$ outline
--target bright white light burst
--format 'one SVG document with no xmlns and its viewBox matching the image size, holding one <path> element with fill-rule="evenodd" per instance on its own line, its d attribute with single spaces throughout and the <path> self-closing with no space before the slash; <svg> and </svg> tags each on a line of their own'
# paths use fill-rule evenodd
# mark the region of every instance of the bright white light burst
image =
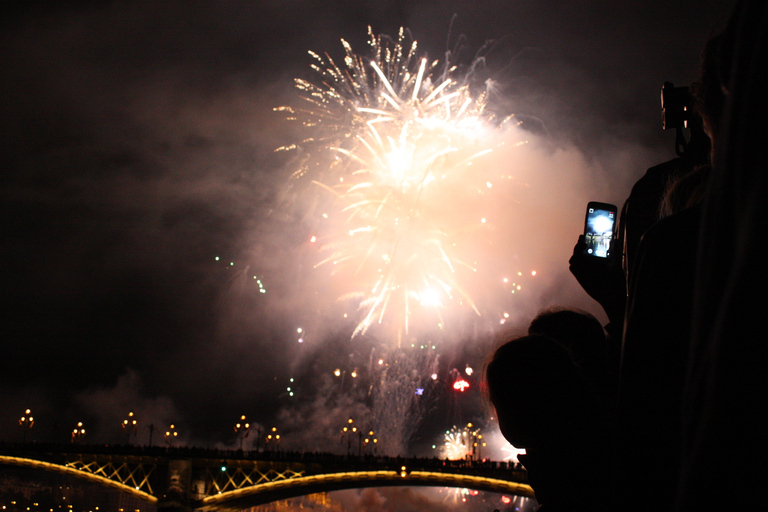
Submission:
<svg viewBox="0 0 768 512">
<path fill-rule="evenodd" d="M 443 309 L 456 306 L 479 312 L 465 288 L 476 269 L 478 239 L 486 235 L 492 222 L 480 213 L 499 171 L 484 166 L 484 156 L 493 150 L 495 135 L 509 119 L 497 120 L 488 108 L 488 91 L 474 91 L 470 86 L 471 73 L 459 73 L 457 66 L 417 56 L 417 45 L 402 28 L 396 41 L 373 34 L 369 27 L 370 57 L 358 56 L 344 39 L 344 64 L 340 66 L 327 54 L 323 56 L 311 52 L 316 80 L 295 79 L 304 107 L 281 107 L 276 109 L 302 125 L 307 137 L 299 143 L 277 149 L 294 152 L 297 168 L 292 178 L 313 183 L 319 220 L 310 240 L 321 247 L 316 269 L 327 268 L 338 279 L 341 299 L 356 301 L 361 312 L 355 335 L 387 320 L 398 332 L 408 332 L 413 315 L 436 317 L 435 325 L 443 326 Z"/>
</svg>

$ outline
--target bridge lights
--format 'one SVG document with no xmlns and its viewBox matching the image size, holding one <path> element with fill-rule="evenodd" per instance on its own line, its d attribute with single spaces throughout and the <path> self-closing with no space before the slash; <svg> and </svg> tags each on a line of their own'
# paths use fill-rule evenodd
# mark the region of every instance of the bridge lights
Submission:
<svg viewBox="0 0 768 512">
<path fill-rule="evenodd" d="M 266 445 L 265 449 L 269 449 L 269 444 L 270 442 L 274 443 L 275 451 L 278 451 L 280 441 L 282 440 L 280 435 L 277 432 L 277 427 L 272 427 L 269 432 L 266 438 Z"/>
<path fill-rule="evenodd" d="M 135 416 L 133 411 L 129 411 L 127 419 L 124 420 L 121 425 L 123 430 L 126 434 L 127 444 L 131 443 L 130 442 L 130 437 L 132 433 L 137 436 L 138 429 L 137 420 Z"/>
<path fill-rule="evenodd" d="M 71 443 L 77 443 L 81 442 L 84 437 L 86 432 L 82 422 L 78 422 L 71 435 Z"/>
<path fill-rule="evenodd" d="M 175 429 L 175 425 L 171 424 L 168 430 L 165 432 L 164 437 L 166 444 L 172 447 L 173 441 L 177 436 L 178 438 L 178 433 Z"/>
<path fill-rule="evenodd" d="M 352 435 L 357 433 L 359 442 L 358 451 L 360 456 L 362 453 L 362 438 L 363 434 L 361 430 L 354 426 L 354 420 L 351 418 L 349 418 L 346 426 L 342 427 L 340 442 L 343 442 L 345 436 L 348 435 L 347 440 L 347 455 L 349 456 L 351 452 Z"/>
<path fill-rule="evenodd" d="M 34 424 L 34 419 L 31 415 L 31 409 L 26 409 L 24 413 L 19 420 L 19 424 L 22 429 L 23 437 L 23 442 L 27 442 L 26 441 L 27 432 L 31 430 Z"/>
<path fill-rule="evenodd" d="M 246 420 L 246 416 L 241 414 L 240 421 L 235 425 L 234 430 L 240 440 L 240 449 L 243 450 L 243 442 L 245 438 L 247 438 L 250 432 L 250 424 Z"/>
<path fill-rule="evenodd" d="M 481 451 L 481 449 L 487 446 L 487 444 L 484 440 L 483 442 L 483 438 L 482 434 L 478 434 L 477 439 L 477 458 L 478 460 L 482 460 Z"/>
<path fill-rule="evenodd" d="M 373 430 L 369 430 L 369 431 L 366 438 L 364 439 L 364 443 L 363 447 L 367 449 L 369 445 L 373 447 L 374 453 L 376 452 L 376 451 L 378 440 L 375 436 L 375 434 Z"/>
</svg>

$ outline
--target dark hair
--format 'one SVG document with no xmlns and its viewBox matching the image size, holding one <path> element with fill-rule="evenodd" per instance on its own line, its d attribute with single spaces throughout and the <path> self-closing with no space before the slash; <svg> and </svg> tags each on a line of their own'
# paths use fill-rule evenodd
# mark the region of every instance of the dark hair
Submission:
<svg viewBox="0 0 768 512">
<path fill-rule="evenodd" d="M 510 340 L 497 349 L 486 369 L 486 380 L 489 397 L 496 408 L 503 407 L 511 401 L 528 403 L 543 402 L 549 407 L 555 407 L 561 405 L 573 391 L 580 391 L 573 386 L 581 379 L 579 371 L 566 348 L 552 339 L 541 335 L 529 335 Z"/>
<path fill-rule="evenodd" d="M 597 358 L 602 362 L 606 349 L 605 333 L 601 324 L 594 316 L 586 312 L 574 309 L 553 308 L 540 312 L 532 321 L 528 330 L 529 334 L 537 334 L 549 337 L 566 347 L 570 352 L 573 359 L 577 364 L 582 365 Z"/>
<path fill-rule="evenodd" d="M 694 108 L 712 131 L 712 135 L 716 135 L 719 131 L 726 98 L 726 92 L 731 70 L 733 45 L 728 33 L 724 32 L 713 37 L 706 43 L 701 55 L 701 70 L 699 80 L 693 83 L 690 88 L 694 103 Z"/>
</svg>

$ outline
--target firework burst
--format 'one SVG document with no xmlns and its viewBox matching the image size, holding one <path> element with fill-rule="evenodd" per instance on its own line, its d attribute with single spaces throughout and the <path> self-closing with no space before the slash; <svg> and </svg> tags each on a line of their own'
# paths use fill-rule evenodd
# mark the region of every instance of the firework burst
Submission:
<svg viewBox="0 0 768 512">
<path fill-rule="evenodd" d="M 498 120 L 488 108 L 488 93 L 484 90 L 475 93 L 469 83 L 470 74 L 459 72 L 456 66 L 417 56 L 417 42 L 411 42 L 402 28 L 396 41 L 376 35 L 369 29 L 370 58 L 355 54 L 348 42 L 341 40 L 345 50 L 344 66 L 337 65 L 332 58 L 311 52 L 316 81 L 296 79 L 303 107 L 278 107 L 291 120 L 299 122 L 309 136 L 298 143 L 278 149 L 295 153 L 298 164 L 292 179 L 311 183 L 320 196 L 313 201 L 319 221 L 312 239 L 320 248 L 316 268 L 330 268 L 330 274 L 343 282 L 339 290 L 340 299 L 358 303 L 360 318 L 353 335 L 364 333 L 373 325 L 388 321 L 399 333 L 408 332 L 414 316 L 429 316 L 439 328 L 443 326 L 445 309 L 457 306 L 480 314 L 465 284 L 476 271 L 478 238 L 483 236 L 485 219 L 476 213 L 498 177 L 482 161 L 494 148 L 494 135 L 510 118 Z"/>
<path fill-rule="evenodd" d="M 482 439 L 479 428 L 473 428 L 472 424 L 469 424 L 465 427 L 460 429 L 454 426 L 449 430 L 445 432 L 444 439 L 444 443 L 441 452 L 441 458 L 445 458 L 451 460 L 461 460 L 469 457 L 475 455 L 478 439 Z"/>
</svg>

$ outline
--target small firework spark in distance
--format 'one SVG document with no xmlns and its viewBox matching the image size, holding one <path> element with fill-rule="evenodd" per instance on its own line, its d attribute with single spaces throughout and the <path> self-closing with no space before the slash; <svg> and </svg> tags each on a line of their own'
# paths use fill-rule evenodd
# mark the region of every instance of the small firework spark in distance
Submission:
<svg viewBox="0 0 768 512">
<path fill-rule="evenodd" d="M 399 332 L 408 332 L 413 316 L 430 316 L 438 327 L 444 326 L 443 311 L 452 306 L 479 312 L 465 285 L 477 271 L 479 240 L 489 228 L 482 211 L 497 175 L 482 161 L 494 148 L 493 136 L 510 118 L 498 120 L 488 108 L 488 91 L 475 92 L 469 83 L 471 73 L 461 73 L 456 66 L 417 55 L 417 45 L 402 28 L 396 40 L 374 35 L 369 27 L 370 57 L 359 56 L 344 39 L 344 65 L 338 65 L 330 56 L 311 53 L 316 80 L 295 79 L 303 106 L 275 108 L 300 125 L 307 136 L 301 142 L 277 149 L 295 153 L 294 182 L 311 182 L 317 222 L 311 239 L 321 253 L 315 265 L 318 270 L 326 268 L 338 283 L 340 300 L 356 301 L 361 315 L 353 335 L 364 333 L 373 325 L 387 321 Z"/>
</svg>

